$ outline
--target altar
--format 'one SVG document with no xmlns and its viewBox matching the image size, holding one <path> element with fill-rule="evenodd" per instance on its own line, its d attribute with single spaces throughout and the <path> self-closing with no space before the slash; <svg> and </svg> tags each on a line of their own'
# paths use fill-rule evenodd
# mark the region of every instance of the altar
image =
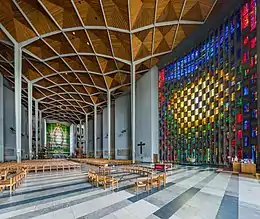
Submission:
<svg viewBox="0 0 260 219">
<path fill-rule="evenodd" d="M 157 170 L 166 171 L 170 169 L 172 169 L 172 163 L 155 163 L 154 165 L 154 169 Z"/>
</svg>

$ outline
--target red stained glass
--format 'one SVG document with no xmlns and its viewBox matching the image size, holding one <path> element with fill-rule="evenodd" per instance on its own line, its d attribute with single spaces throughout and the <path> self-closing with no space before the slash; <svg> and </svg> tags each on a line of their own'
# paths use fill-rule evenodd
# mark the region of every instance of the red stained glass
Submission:
<svg viewBox="0 0 260 219">
<path fill-rule="evenodd" d="M 249 16 L 248 12 L 249 14 L 249 9 L 248 4 L 246 4 L 242 7 L 241 12 L 241 18 L 242 26 L 241 24 L 242 30 L 246 28 L 247 26 L 248 28 L 249 22 Z"/>
<path fill-rule="evenodd" d="M 240 161 L 242 158 L 242 150 L 238 150 L 237 152 L 237 156 Z"/>
<path fill-rule="evenodd" d="M 232 146 L 235 146 L 236 142 L 234 138 L 231 143 Z"/>
<path fill-rule="evenodd" d="M 246 46 L 247 45 L 249 41 L 249 37 L 247 35 L 245 38 L 244 36 L 243 45 Z"/>
<path fill-rule="evenodd" d="M 242 130 L 238 130 L 237 134 L 237 138 L 240 139 L 242 139 Z"/>
<path fill-rule="evenodd" d="M 250 18 L 250 31 L 254 31 L 252 30 L 256 29 L 256 22 L 257 24 L 256 19 L 256 4 L 255 0 L 251 0 L 250 3 L 250 16 L 249 14 Z"/>
<path fill-rule="evenodd" d="M 256 47 L 256 43 L 257 41 L 256 37 L 255 37 L 251 39 L 250 42 L 250 48 L 252 49 Z"/>
<path fill-rule="evenodd" d="M 243 118 L 242 114 L 237 114 L 237 123 L 241 123 L 243 119 Z"/>
<path fill-rule="evenodd" d="M 244 4 L 241 10 L 241 13 L 242 17 L 246 16 L 249 12 L 249 6 L 247 2 L 245 5 Z"/>
<path fill-rule="evenodd" d="M 250 67 L 252 68 L 254 66 L 256 62 L 255 61 L 255 57 L 254 56 L 250 58 Z"/>
<path fill-rule="evenodd" d="M 242 63 L 246 63 L 248 60 L 248 52 L 244 52 L 242 60 Z"/>
</svg>

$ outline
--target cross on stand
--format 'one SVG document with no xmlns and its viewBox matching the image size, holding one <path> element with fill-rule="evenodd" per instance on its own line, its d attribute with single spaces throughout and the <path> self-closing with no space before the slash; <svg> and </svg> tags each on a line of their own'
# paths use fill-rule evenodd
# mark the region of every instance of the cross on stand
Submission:
<svg viewBox="0 0 260 219">
<path fill-rule="evenodd" d="M 137 146 L 141 147 L 140 148 L 140 154 L 142 154 L 142 149 L 145 144 L 144 142 L 143 144 L 142 140 Z"/>
</svg>

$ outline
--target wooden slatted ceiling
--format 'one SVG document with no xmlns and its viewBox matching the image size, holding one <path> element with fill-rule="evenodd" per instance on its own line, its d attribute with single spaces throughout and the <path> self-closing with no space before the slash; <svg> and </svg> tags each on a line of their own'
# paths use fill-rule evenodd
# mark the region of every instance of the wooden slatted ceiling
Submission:
<svg viewBox="0 0 260 219">
<path fill-rule="evenodd" d="M 76 109 L 84 113 L 93 111 L 93 104 L 101 103 L 100 107 L 105 105 L 107 89 L 117 89 L 112 92 L 112 97 L 116 97 L 129 89 L 130 81 L 130 69 L 129 62 L 144 59 L 144 61 L 136 65 L 136 79 L 140 78 L 148 70 L 158 62 L 159 55 L 169 52 L 190 34 L 198 25 L 203 23 L 208 16 L 217 0 L 107 0 L 1 0 L 0 5 L 0 22 L 3 26 L 16 41 L 24 44 L 23 51 L 23 73 L 26 78 L 34 83 L 33 97 L 44 101 L 41 107 L 45 109 L 44 113 L 52 118 L 57 112 L 48 111 L 49 104 L 43 104 L 50 102 L 54 105 L 59 105 L 63 108 L 62 113 L 67 112 L 66 116 L 70 116 L 69 120 L 79 120 L 81 113 L 73 114 L 72 110 Z M 12 43 L 0 28 L 0 71 L 13 85 L 13 52 Z M 26 95 L 26 84 L 23 91 Z"/>
</svg>

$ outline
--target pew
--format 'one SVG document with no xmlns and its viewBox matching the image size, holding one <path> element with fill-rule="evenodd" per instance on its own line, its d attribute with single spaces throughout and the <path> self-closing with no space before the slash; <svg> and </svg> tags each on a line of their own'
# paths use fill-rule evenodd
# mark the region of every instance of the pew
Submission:
<svg viewBox="0 0 260 219">
<path fill-rule="evenodd" d="M 8 176 L 5 180 L 1 180 L 0 183 L 0 191 L 2 192 L 4 189 L 9 188 L 10 194 L 11 195 L 16 188 L 21 184 L 23 179 L 25 178 L 27 173 L 26 174 L 26 170 L 24 171 L 25 170 L 21 171 L 20 171 L 12 175 L 8 178 Z"/>
</svg>

